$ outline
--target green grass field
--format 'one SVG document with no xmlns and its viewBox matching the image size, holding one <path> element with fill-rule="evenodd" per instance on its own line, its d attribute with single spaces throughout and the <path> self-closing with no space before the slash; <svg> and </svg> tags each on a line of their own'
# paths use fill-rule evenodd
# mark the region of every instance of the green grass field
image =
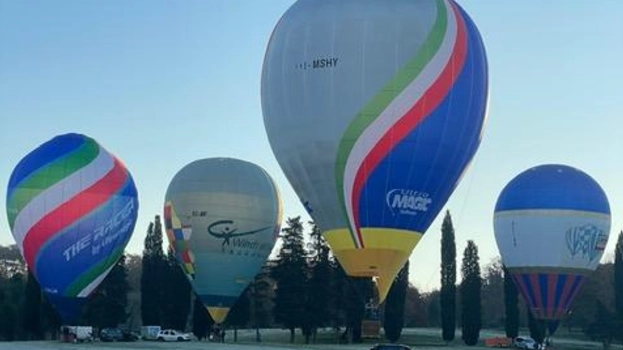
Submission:
<svg viewBox="0 0 623 350">
<path fill-rule="evenodd" d="M 255 342 L 255 330 L 238 330 L 238 340 L 235 344 L 233 330 L 228 332 L 225 343 L 203 342 L 194 341 L 183 343 L 166 343 L 143 341 L 128 343 L 104 343 L 100 342 L 77 344 L 61 343 L 57 341 L 9 342 L 0 342 L 0 350 L 33 350 L 56 349 L 91 350 L 146 349 L 198 350 L 203 349 L 246 350 L 325 349 L 362 350 L 369 350 L 375 343 L 384 342 L 383 339 L 366 339 L 362 344 L 339 344 L 339 334 L 329 329 L 319 332 L 314 344 L 305 344 L 303 336 L 297 331 L 295 344 L 289 344 L 289 331 L 277 329 L 264 329 L 262 333 L 262 343 Z M 456 339 L 447 345 L 441 338 L 439 329 L 419 328 L 411 328 L 403 330 L 400 343 L 410 345 L 413 349 L 426 350 L 436 349 L 461 350 L 492 349 L 484 346 L 484 338 L 503 335 L 498 331 L 485 330 L 481 331 L 481 340 L 477 346 L 469 347 L 463 344 L 460 338 L 460 332 L 457 331 Z M 563 350 L 597 350 L 602 349 L 602 343 L 586 341 L 581 334 L 570 334 L 562 332 L 559 336 L 553 338 L 554 346 L 548 349 Z M 610 350 L 622 350 L 621 345 L 613 345 Z"/>
</svg>

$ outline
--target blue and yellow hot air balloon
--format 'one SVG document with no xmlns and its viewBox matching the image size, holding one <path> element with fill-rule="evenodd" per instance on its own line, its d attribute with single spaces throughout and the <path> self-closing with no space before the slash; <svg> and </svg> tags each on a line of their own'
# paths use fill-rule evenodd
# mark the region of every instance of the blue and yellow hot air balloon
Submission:
<svg viewBox="0 0 623 350">
<path fill-rule="evenodd" d="M 479 146 L 487 109 L 488 91 L 487 65 L 484 47 L 476 26 L 461 7 L 451 0 L 299 0 L 285 13 L 276 26 L 267 48 L 262 73 L 261 95 L 265 126 L 272 149 L 282 169 L 316 224 L 320 227 L 339 261 L 350 276 L 376 276 L 381 302 L 385 297 L 395 276 L 452 193 Z"/>
<path fill-rule="evenodd" d="M 195 161 L 182 168 L 173 178 L 167 190 L 164 209 L 165 225 L 168 239 L 179 263 L 199 297 L 216 323 L 222 323 L 239 296 L 259 271 L 273 248 L 280 229 L 282 207 L 278 189 L 269 175 L 260 167 L 252 163 L 232 158 L 210 158 Z"/>
<path fill-rule="evenodd" d="M 588 275 L 597 268 L 607 243 L 610 231 L 611 217 L 607 196 L 597 182 L 581 170 L 566 165 L 548 164 L 534 167 L 523 172 L 510 181 L 500 194 L 495 208 L 494 219 L 495 238 L 503 261 L 534 317 L 544 321 L 552 335 L 562 318 L 566 315 L 574 298 Z"/>
<path fill-rule="evenodd" d="M 19 162 L 10 177 L 7 194 L 7 211 L 9 224 L 16 242 L 30 270 L 40 284 L 42 289 L 66 322 L 74 322 L 79 315 L 83 301 L 103 280 L 122 254 L 132 234 L 136 221 L 138 209 L 137 191 L 132 177 L 122 162 L 91 138 L 80 134 L 64 134 L 56 137 L 38 147 Z"/>
</svg>

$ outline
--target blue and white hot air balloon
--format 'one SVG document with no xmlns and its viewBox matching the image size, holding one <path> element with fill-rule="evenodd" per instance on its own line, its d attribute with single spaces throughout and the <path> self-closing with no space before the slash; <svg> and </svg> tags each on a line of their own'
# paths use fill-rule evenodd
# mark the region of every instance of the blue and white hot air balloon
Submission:
<svg viewBox="0 0 623 350">
<path fill-rule="evenodd" d="M 519 174 L 502 190 L 495 207 L 494 220 L 495 238 L 504 264 L 512 276 L 520 292 L 535 318 L 546 321 L 551 335 L 556 329 L 559 322 L 566 314 L 587 276 L 596 269 L 602 256 L 609 237 L 611 221 L 610 207 L 605 193 L 596 181 L 580 170 L 566 165 L 549 164 L 537 166 Z"/>
</svg>

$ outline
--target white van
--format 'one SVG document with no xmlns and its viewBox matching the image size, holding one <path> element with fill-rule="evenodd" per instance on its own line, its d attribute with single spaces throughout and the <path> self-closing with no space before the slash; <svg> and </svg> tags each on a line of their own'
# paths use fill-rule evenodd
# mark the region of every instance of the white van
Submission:
<svg viewBox="0 0 623 350">
<path fill-rule="evenodd" d="M 141 329 L 141 338 L 144 340 L 156 340 L 158 337 L 159 332 L 161 331 L 161 327 L 159 326 L 155 326 L 151 325 L 153 326 L 142 326 Z"/>
</svg>

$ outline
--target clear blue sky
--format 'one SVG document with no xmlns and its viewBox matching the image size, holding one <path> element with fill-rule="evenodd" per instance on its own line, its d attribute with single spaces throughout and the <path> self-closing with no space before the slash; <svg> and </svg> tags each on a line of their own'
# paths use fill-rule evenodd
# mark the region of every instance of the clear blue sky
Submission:
<svg viewBox="0 0 623 350">
<path fill-rule="evenodd" d="M 164 194 L 173 175 L 183 166 L 196 159 L 219 156 L 237 157 L 261 165 L 275 178 L 283 194 L 286 217 L 307 216 L 273 156 L 263 126 L 260 101 L 260 74 L 264 51 L 274 24 L 294 0 L 109 1 L 22 1 L 0 0 L 0 198 L 0 245 L 13 244 L 5 214 L 6 185 L 13 167 L 31 150 L 60 133 L 78 132 L 90 135 L 123 160 L 136 180 L 141 204 L 136 230 L 128 248 L 131 253 L 140 253 L 147 225 L 162 209 Z M 503 1 L 459 0 L 479 27 L 488 51 L 491 89 L 489 118 L 481 146 L 469 170 L 447 204 L 454 221 L 459 261 L 467 240 L 472 238 L 479 247 L 482 266 L 498 255 L 492 228 L 493 207 L 502 188 L 517 174 L 532 166 L 545 163 L 562 163 L 580 168 L 595 178 L 606 191 L 612 208 L 613 224 L 605 259 L 612 259 L 616 236 L 623 225 L 623 0 L 545 0 Z M 427 291 L 438 286 L 441 213 L 411 256 L 411 283 Z"/>
</svg>

